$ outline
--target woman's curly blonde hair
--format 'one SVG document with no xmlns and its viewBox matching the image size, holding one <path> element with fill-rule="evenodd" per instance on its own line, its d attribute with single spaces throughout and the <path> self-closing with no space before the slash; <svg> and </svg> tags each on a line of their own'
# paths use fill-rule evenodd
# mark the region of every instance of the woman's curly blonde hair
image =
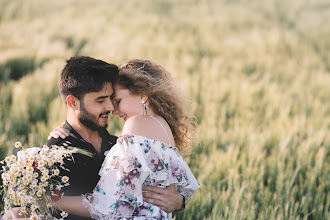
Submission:
<svg viewBox="0 0 330 220">
<path fill-rule="evenodd" d="M 119 65 L 119 74 L 116 83 L 130 90 L 131 94 L 139 94 L 148 96 L 149 105 L 156 114 L 161 116 L 166 120 L 170 127 L 173 134 L 176 146 L 180 153 L 189 153 L 191 148 L 191 140 L 195 139 L 196 123 L 195 117 L 190 113 L 189 100 L 184 95 L 184 94 L 170 75 L 163 67 L 149 60 L 133 59 L 124 62 Z"/>
</svg>

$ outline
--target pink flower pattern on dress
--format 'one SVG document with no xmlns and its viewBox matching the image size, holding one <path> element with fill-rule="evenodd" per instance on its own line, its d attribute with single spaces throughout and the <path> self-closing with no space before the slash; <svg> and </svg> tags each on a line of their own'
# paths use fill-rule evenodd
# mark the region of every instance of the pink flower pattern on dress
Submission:
<svg viewBox="0 0 330 220">
<path fill-rule="evenodd" d="M 185 197 L 190 197 L 200 186 L 181 156 L 176 147 L 165 144 L 157 140 L 149 139 L 145 137 L 137 135 L 121 135 L 118 139 L 116 145 L 109 151 L 100 171 L 101 178 L 94 190 L 92 194 L 88 194 L 84 196 L 84 202 L 89 209 L 92 216 L 97 219 L 160 219 L 171 219 L 172 215 L 167 213 L 156 206 L 143 202 L 142 191 L 142 186 L 156 186 L 165 187 L 173 183 L 177 186 L 178 191 Z"/>
</svg>

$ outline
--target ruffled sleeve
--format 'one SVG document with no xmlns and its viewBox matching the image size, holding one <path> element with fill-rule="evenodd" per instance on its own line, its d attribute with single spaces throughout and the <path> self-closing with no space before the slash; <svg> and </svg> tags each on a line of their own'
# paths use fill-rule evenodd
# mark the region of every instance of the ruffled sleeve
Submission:
<svg viewBox="0 0 330 220">
<path fill-rule="evenodd" d="M 162 187 L 166 187 L 173 183 L 176 184 L 178 191 L 186 197 L 191 196 L 195 190 L 199 188 L 199 184 L 182 158 L 175 147 L 163 143 L 159 141 L 136 135 L 123 135 L 118 138 L 117 143 L 108 153 L 99 173 L 101 177 L 92 194 L 85 195 L 83 200 L 89 209 L 92 216 L 97 219 L 111 219 L 110 216 L 115 217 L 130 217 L 138 214 L 138 210 L 142 209 L 147 205 L 143 202 L 142 191 L 142 185 L 148 185 Z M 144 209 L 144 215 L 149 215 Z M 152 208 L 148 210 L 152 213 Z"/>
</svg>

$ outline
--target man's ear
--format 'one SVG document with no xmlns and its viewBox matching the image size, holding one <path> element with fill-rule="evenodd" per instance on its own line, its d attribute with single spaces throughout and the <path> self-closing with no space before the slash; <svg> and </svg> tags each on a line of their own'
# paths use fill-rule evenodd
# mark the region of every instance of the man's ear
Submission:
<svg viewBox="0 0 330 220">
<path fill-rule="evenodd" d="M 76 97 L 72 95 L 68 95 L 66 98 L 67 106 L 75 110 L 79 109 L 78 108 L 79 101 Z"/>
</svg>

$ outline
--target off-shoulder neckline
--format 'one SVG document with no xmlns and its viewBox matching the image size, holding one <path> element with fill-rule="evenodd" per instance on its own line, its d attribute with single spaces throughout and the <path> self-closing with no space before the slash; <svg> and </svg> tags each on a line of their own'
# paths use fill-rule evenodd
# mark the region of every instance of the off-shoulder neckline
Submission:
<svg viewBox="0 0 330 220">
<path fill-rule="evenodd" d="M 151 141 L 155 141 L 167 146 L 167 147 L 171 147 L 177 149 L 178 151 L 177 147 L 171 144 L 168 144 L 161 141 L 157 139 L 151 138 L 149 138 L 145 136 L 134 134 L 129 133 L 125 134 L 122 134 L 118 136 L 118 140 L 120 137 L 129 136 L 135 136 L 150 140 Z"/>
</svg>

